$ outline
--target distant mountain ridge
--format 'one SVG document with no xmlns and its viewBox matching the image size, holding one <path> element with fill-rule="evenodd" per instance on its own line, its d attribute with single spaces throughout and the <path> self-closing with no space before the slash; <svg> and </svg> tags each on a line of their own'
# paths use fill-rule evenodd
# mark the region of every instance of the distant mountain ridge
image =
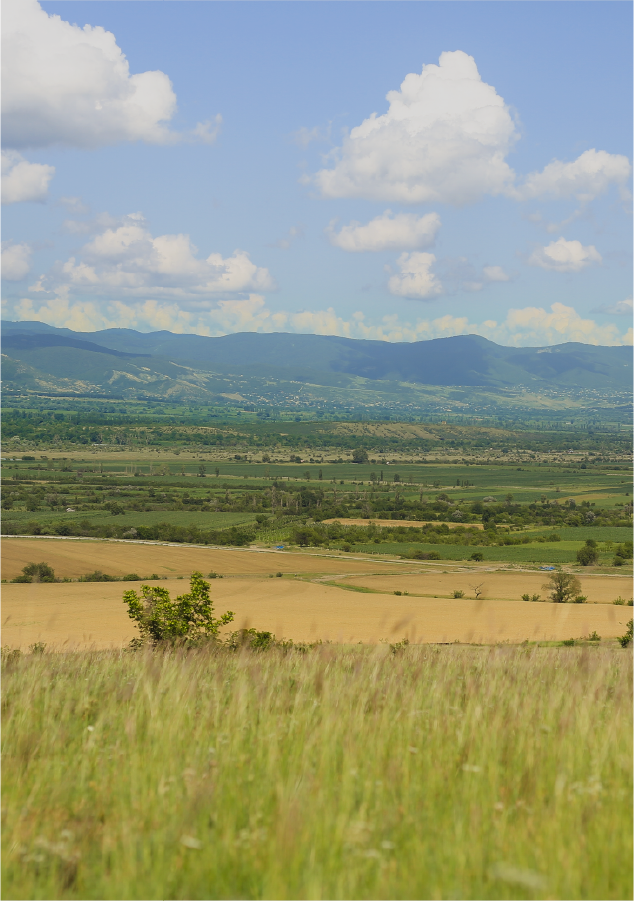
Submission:
<svg viewBox="0 0 634 901">
<path fill-rule="evenodd" d="M 73 379 L 81 356 L 82 366 L 94 374 L 96 385 L 121 377 L 137 361 L 143 372 L 156 369 L 162 379 L 177 377 L 177 370 L 191 369 L 237 376 L 280 377 L 291 380 L 319 382 L 317 374 L 339 375 L 379 382 L 413 383 L 418 385 L 496 388 L 555 386 L 624 390 L 632 385 L 632 348 L 623 346 L 607 347 L 570 342 L 548 347 L 504 347 L 477 335 L 465 335 L 407 343 L 397 343 L 330 336 L 278 333 L 238 333 L 216 338 L 159 331 L 144 334 L 131 329 L 109 329 L 92 332 L 77 332 L 40 323 L 2 321 L 2 348 L 9 358 L 56 378 Z M 130 380 L 145 377 L 127 373 Z"/>
</svg>

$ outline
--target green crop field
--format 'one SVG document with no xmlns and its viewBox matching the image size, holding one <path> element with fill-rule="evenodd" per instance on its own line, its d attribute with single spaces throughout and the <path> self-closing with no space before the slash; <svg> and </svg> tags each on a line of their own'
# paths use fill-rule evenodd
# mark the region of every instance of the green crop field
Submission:
<svg viewBox="0 0 634 901">
<path fill-rule="evenodd" d="M 245 513 L 222 513 L 195 511 L 166 511 L 142 512 L 131 511 L 115 516 L 108 512 L 49 512 L 37 515 L 38 520 L 44 524 L 63 521 L 80 523 L 85 520 L 95 525 L 114 524 L 120 527 L 151 526 L 166 522 L 179 526 L 189 527 L 193 526 L 203 529 L 212 529 L 216 530 L 254 523 L 255 518 L 253 514 Z M 34 519 L 34 513 L 24 512 L 11 513 L 5 516 L 6 522 L 26 523 Z"/>
<path fill-rule="evenodd" d="M 578 542 L 574 549 L 563 543 L 529 546 L 493 547 L 448 545 L 444 544 L 404 543 L 381 542 L 370 544 L 354 544 L 353 551 L 360 553 L 395 555 L 409 555 L 418 551 L 439 553 L 441 560 L 468 560 L 474 552 L 482 553 L 484 561 L 497 561 L 503 563 L 550 564 L 555 565 L 575 562 L 576 549 L 582 545 Z"/>
<path fill-rule="evenodd" d="M 5 657 L 3 668 L 3 897 L 12 899 L 349 898 L 625 899 L 632 896 L 632 653 L 602 642 L 577 647 L 319 647 L 307 652 L 210 650 L 136 653 L 83 652 Z"/>
</svg>

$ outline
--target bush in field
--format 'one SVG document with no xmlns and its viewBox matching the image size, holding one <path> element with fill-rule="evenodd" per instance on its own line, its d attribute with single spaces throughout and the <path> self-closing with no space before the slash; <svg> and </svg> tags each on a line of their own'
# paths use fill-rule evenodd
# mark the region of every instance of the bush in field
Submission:
<svg viewBox="0 0 634 901">
<path fill-rule="evenodd" d="M 163 642 L 176 643 L 189 643 L 206 638 L 216 638 L 221 626 L 233 621 L 235 613 L 228 611 L 216 619 L 213 614 L 213 604 L 209 596 L 210 586 L 199 572 L 193 572 L 190 581 L 190 592 L 177 597 L 172 601 L 168 590 L 159 586 L 141 585 L 141 597 L 133 590 L 126 591 L 123 596 L 123 601 L 128 607 L 129 616 L 138 624 L 142 642 L 148 641 L 155 645 Z"/>
<path fill-rule="evenodd" d="M 39 563 L 31 562 L 24 567 L 21 574 L 11 581 L 15 583 L 21 583 L 44 582 L 51 583 L 56 581 L 55 574 L 53 568 L 45 562 Z"/>
<path fill-rule="evenodd" d="M 634 635 L 634 621 L 630 620 L 627 625 L 627 630 L 624 635 L 619 637 L 618 640 L 621 645 L 621 647 L 625 648 L 632 642 Z"/>
<path fill-rule="evenodd" d="M 116 577 L 106 574 L 99 570 L 92 572 L 81 577 L 78 581 L 89 582 L 106 582 L 117 581 Z"/>
<path fill-rule="evenodd" d="M 549 576 L 548 580 L 543 586 L 544 590 L 548 591 L 550 600 L 556 603 L 566 603 L 581 595 L 581 584 L 578 578 L 570 573 L 560 571 L 556 571 Z"/>
<path fill-rule="evenodd" d="M 464 591 L 462 590 L 454 590 L 452 593 L 452 597 L 455 599 L 459 599 L 464 598 Z"/>
<path fill-rule="evenodd" d="M 596 546 L 596 542 L 591 539 L 587 539 L 586 543 L 576 554 L 577 562 L 584 566 L 595 565 L 599 562 L 599 554 Z"/>
</svg>

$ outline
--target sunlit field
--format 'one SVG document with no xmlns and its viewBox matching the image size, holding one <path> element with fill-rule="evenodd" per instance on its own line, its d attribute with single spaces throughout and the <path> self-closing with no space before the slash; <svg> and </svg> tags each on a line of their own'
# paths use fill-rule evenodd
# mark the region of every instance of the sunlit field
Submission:
<svg viewBox="0 0 634 901">
<path fill-rule="evenodd" d="M 627 898 L 632 896 L 632 742 L 631 651 L 609 647 L 560 648 L 379 646 L 373 649 L 322 645 L 307 651 L 92 652 L 4 657 L 3 897 L 12 899 L 349 898 Z"/>
</svg>

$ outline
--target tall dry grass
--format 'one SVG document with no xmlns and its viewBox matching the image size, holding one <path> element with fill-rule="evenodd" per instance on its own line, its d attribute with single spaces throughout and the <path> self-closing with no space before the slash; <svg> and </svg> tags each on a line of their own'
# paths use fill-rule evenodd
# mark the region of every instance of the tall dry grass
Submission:
<svg viewBox="0 0 634 901">
<path fill-rule="evenodd" d="M 512 648 L 410 647 L 403 650 L 322 647 L 306 654 L 212 652 L 35 654 L 4 662 L 3 897 L 15 899 L 306 898 L 630 898 L 632 893 L 632 652 L 603 648 Z"/>
</svg>

